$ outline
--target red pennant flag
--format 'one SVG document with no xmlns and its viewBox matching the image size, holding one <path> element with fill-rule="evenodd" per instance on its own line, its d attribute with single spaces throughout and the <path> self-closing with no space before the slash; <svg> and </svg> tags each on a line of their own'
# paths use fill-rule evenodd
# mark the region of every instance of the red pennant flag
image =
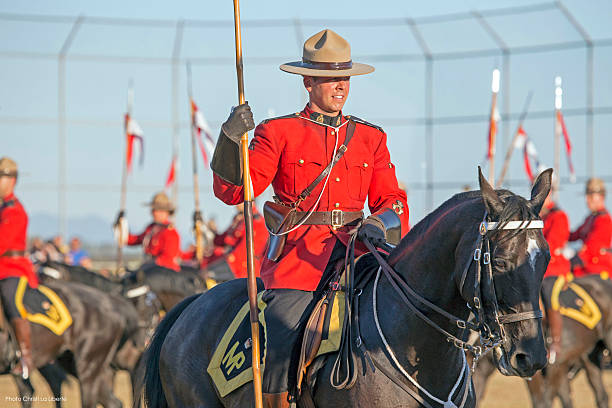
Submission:
<svg viewBox="0 0 612 408">
<path fill-rule="evenodd" d="M 535 180 L 534 172 L 531 165 L 531 159 L 534 163 L 536 168 L 536 174 L 537 174 L 545 169 L 545 166 L 540 162 L 537 151 L 535 145 L 527 135 L 525 131 L 521 128 L 519 128 L 519 133 L 524 139 L 523 154 L 525 171 L 531 183 Z"/>
<path fill-rule="evenodd" d="M 139 160 L 141 167 L 144 161 L 144 147 L 143 132 L 139 125 L 134 119 L 130 117 L 129 113 L 125 113 L 125 118 L 126 144 L 126 159 L 128 175 L 131 171 L 132 167 L 134 151 L 134 141 L 137 141 L 139 146 L 140 152 L 140 160 Z"/>
<path fill-rule="evenodd" d="M 215 143 L 211 135 L 211 131 L 209 126 L 203 115 L 195 103 L 192 98 L 191 102 L 192 126 L 206 167 L 210 166 L 208 156 L 214 151 Z M 202 137 L 202 133 L 204 133 L 204 140 Z"/>
<path fill-rule="evenodd" d="M 171 163 L 166 180 L 165 185 L 165 189 L 168 189 L 174 184 L 176 176 L 176 157 L 173 157 Z"/>
<path fill-rule="evenodd" d="M 564 138 L 566 151 L 566 155 L 570 172 L 570 176 L 572 180 L 575 180 L 575 172 L 571 158 L 572 147 L 568 132 L 566 126 L 564 122 L 563 116 L 560 110 L 557 110 L 557 119 L 561 127 Z"/>
</svg>

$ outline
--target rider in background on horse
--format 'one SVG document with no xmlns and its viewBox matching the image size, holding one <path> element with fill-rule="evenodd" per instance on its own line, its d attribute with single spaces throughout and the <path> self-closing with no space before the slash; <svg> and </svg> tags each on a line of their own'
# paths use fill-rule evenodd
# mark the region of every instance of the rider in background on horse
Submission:
<svg viewBox="0 0 612 408">
<path fill-rule="evenodd" d="M 9 158 L 3 156 L 0 160 L 0 295 L 4 312 L 12 326 L 20 351 L 21 364 L 16 367 L 16 372 L 27 378 L 34 368 L 32 360 L 31 341 L 31 329 L 24 310 L 18 309 L 16 297 L 22 276 L 27 279 L 26 290 L 38 288 L 38 279 L 34 271 L 33 266 L 25 252 L 28 217 L 24 208 L 14 194 L 14 188 L 17 180 L 18 172 L 17 164 Z"/>
<path fill-rule="evenodd" d="M 605 183 L 600 178 L 590 178 L 586 185 L 586 204 L 591 213 L 577 230 L 571 233 L 569 240 L 574 241 L 580 240 L 584 243 L 576 256 L 572 260 L 572 266 L 573 272 L 576 277 L 597 273 L 609 275 L 612 273 L 612 254 L 610 251 L 610 247 L 612 240 L 612 219 L 605 206 L 605 198 L 606 192 Z"/>
<path fill-rule="evenodd" d="M 142 269 L 148 269 L 152 267 L 162 267 L 177 272 L 181 270 L 178 262 L 180 258 L 180 238 L 178 233 L 169 219 L 175 209 L 168 196 L 163 192 L 155 194 L 151 202 L 144 205 L 150 206 L 153 220 L 141 234 L 136 235 L 130 233 L 128 239 L 127 244 L 131 246 L 142 245 L 148 258 Z M 117 219 L 117 221 L 121 218 L 121 214 Z"/>
<path fill-rule="evenodd" d="M 263 387 L 269 401 L 287 404 L 289 363 L 296 334 L 320 293 L 328 288 L 329 281 L 344 264 L 347 245 L 356 231 L 358 238 L 380 246 L 386 242 L 396 244 L 408 230 L 408 210 L 405 191 L 400 190 L 387 145 L 387 135 L 381 128 L 355 117 L 344 115 L 342 109 L 348 96 L 351 76 L 370 73 L 375 69 L 368 65 L 352 62 L 349 42 L 331 30 L 326 29 L 310 37 L 304 44 L 302 60 L 281 65 L 281 70 L 303 76 L 303 83 L 310 101 L 302 111 L 264 121 L 257 127 L 249 148 L 250 171 L 254 195 L 259 196 L 272 183 L 276 202 L 263 205 L 266 224 L 271 232 L 261 270 L 261 276 L 266 290 L 264 294 L 266 322 L 269 331 Z M 212 162 L 215 195 L 227 204 L 235 205 L 243 201 L 242 173 L 239 144 L 241 135 L 255 127 L 250 107 L 246 103 L 235 108 L 222 126 Z M 371 215 L 363 221 L 363 208 L 367 197 Z M 366 250 L 358 244 L 356 256 Z"/>
<path fill-rule="evenodd" d="M 215 248 L 213 255 L 217 252 L 217 248 L 220 248 L 222 252 L 221 256 L 216 255 L 216 259 L 207 262 L 207 264 L 202 267 L 207 269 L 209 276 L 217 281 L 225 281 L 236 278 L 247 278 L 246 232 L 246 227 L 243 212 L 243 205 L 242 203 L 235 206 L 236 212 L 228 229 L 220 234 L 216 234 L 213 241 Z M 264 220 L 262 216 L 253 204 L 253 223 L 254 267 L 256 272 L 256 276 L 259 276 L 259 272 L 267 241 L 268 236 Z"/>
<path fill-rule="evenodd" d="M 553 192 L 552 189 L 545 201 L 540 213 L 540 215 L 544 223 L 543 234 L 548 244 L 551 257 L 543 279 L 563 285 L 570 277 L 570 261 L 563 255 L 563 251 L 569 239 L 569 220 L 567 215 L 564 211 L 560 209 L 552 198 Z M 544 304 L 546 311 L 546 316 L 549 328 L 549 338 L 551 342 L 549 348 L 549 363 L 554 364 L 556 357 L 561 351 L 562 322 L 562 317 L 558 308 L 550 307 L 550 298 Z"/>
</svg>

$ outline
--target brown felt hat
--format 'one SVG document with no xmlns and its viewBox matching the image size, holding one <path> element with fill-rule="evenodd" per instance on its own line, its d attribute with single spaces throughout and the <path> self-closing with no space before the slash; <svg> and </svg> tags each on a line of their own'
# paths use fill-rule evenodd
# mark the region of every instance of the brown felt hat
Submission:
<svg viewBox="0 0 612 408">
<path fill-rule="evenodd" d="M 602 179 L 595 177 L 593 177 L 588 180 L 586 184 L 585 194 L 593 194 L 597 193 L 604 194 L 606 193 L 606 189 L 604 181 Z"/>
<path fill-rule="evenodd" d="M 154 195 L 150 203 L 146 203 L 143 205 L 151 207 L 154 210 L 159 210 L 171 212 L 174 212 L 175 208 L 168 196 L 163 192 L 159 192 Z"/>
<path fill-rule="evenodd" d="M 15 161 L 7 157 L 4 157 L 0 158 L 0 177 L 2 176 L 17 177 L 18 173 L 18 169 L 17 165 Z"/>
<path fill-rule="evenodd" d="M 317 77 L 341 77 L 367 74 L 374 71 L 374 67 L 366 64 L 352 62 L 350 45 L 345 39 L 330 29 L 326 29 L 308 38 L 304 44 L 302 61 L 289 62 L 280 66 L 280 69 L 289 73 Z"/>
</svg>

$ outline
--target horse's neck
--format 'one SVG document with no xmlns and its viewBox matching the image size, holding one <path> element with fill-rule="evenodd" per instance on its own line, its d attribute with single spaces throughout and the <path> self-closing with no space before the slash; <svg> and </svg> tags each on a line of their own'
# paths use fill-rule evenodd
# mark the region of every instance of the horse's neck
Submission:
<svg viewBox="0 0 612 408">
<path fill-rule="evenodd" d="M 463 351 L 457 348 L 441 333 L 416 316 L 403 302 L 386 278 L 381 275 L 377 298 L 378 302 L 377 307 L 383 331 L 387 334 L 390 345 L 400 362 L 418 373 L 418 381 L 425 387 L 449 391 L 463 368 Z M 463 234 L 459 225 L 465 225 L 465 220 L 461 219 L 460 211 L 449 211 L 417 236 L 406 246 L 398 249 L 403 250 L 401 258 L 394 262 L 395 269 L 414 290 L 418 294 L 457 317 L 467 319 L 469 313 L 459 293 L 453 274 L 457 263 L 467 262 L 467 259 L 455 259 L 457 247 Z M 415 299 L 408 296 L 413 303 L 439 326 L 454 336 L 459 336 L 459 329 L 451 324 L 448 320 L 429 310 Z M 445 399 L 447 395 L 436 395 Z"/>
</svg>

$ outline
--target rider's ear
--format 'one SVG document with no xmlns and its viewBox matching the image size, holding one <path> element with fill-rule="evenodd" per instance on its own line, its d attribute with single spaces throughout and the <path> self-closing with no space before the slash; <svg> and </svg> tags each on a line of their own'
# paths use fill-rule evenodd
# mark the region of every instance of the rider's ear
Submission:
<svg viewBox="0 0 612 408">
<path fill-rule="evenodd" d="M 482 173 L 480 166 L 478 166 L 478 170 L 480 190 L 482 194 L 483 200 L 488 214 L 492 215 L 496 215 L 500 214 L 503 208 L 503 202 L 499 197 L 494 189 L 485 178 Z"/>
<path fill-rule="evenodd" d="M 551 188 L 553 168 L 549 168 L 541 173 L 536 179 L 533 186 L 531 193 L 531 198 L 530 203 L 535 212 L 539 213 L 544 202 L 549 193 Z"/>
</svg>

